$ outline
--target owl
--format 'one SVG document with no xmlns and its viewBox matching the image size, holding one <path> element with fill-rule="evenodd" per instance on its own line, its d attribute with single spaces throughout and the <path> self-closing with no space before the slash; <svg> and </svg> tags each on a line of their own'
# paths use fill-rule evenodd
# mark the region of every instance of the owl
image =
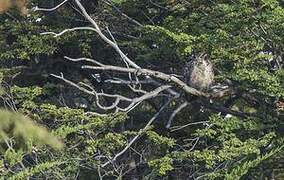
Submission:
<svg viewBox="0 0 284 180">
<path fill-rule="evenodd" d="M 214 81 L 214 75 L 213 66 L 208 57 L 207 54 L 203 54 L 196 56 L 192 56 L 185 65 L 183 74 L 184 78 L 185 81 L 187 85 L 196 89 L 200 91 L 208 91 Z"/>
</svg>

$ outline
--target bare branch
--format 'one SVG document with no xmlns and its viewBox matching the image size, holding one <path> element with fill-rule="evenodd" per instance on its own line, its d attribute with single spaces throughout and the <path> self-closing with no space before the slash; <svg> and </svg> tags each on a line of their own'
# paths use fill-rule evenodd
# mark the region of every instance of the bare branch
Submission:
<svg viewBox="0 0 284 180">
<path fill-rule="evenodd" d="M 130 81 L 117 78 L 112 78 L 114 79 L 108 79 L 104 81 L 105 83 L 118 84 L 127 84 L 125 85 L 134 84 L 139 84 L 137 83 L 142 84 L 151 84 L 155 82 L 156 81 L 150 80 L 152 79 L 140 80 L 139 82 L 135 81 Z"/>
<path fill-rule="evenodd" d="M 132 73 L 138 75 L 138 76 L 141 75 L 153 77 L 166 81 L 175 83 L 175 84 L 186 92 L 193 95 L 206 97 L 210 97 L 210 94 L 204 93 L 197 90 L 188 86 L 188 85 L 176 77 L 171 75 L 166 74 L 161 72 L 147 69 L 143 69 L 139 68 L 140 69 L 131 68 L 127 68 L 116 66 L 109 65 L 105 65 L 101 64 L 100 66 L 86 66 L 88 65 L 82 66 L 82 68 L 98 70 L 107 71 L 112 71 L 128 73 Z"/>
<path fill-rule="evenodd" d="M 35 6 L 37 7 L 33 8 L 33 11 L 54 11 L 62 6 L 70 0 L 65 0 L 56 6 L 52 8 L 42 8 Z"/>
<path fill-rule="evenodd" d="M 65 78 L 64 77 L 62 73 L 59 77 L 59 75 L 51 74 L 51 76 L 55 77 L 76 88 L 83 92 L 96 97 L 95 102 L 97 106 L 101 109 L 106 110 L 104 111 L 116 109 L 116 111 L 119 111 L 128 112 L 142 102 L 148 99 L 154 98 L 154 97 L 158 96 L 158 94 L 167 89 L 171 87 L 172 86 L 167 85 L 161 86 L 149 92 L 145 92 L 142 96 L 133 98 L 128 98 L 124 96 L 117 94 L 109 94 L 101 92 L 102 93 L 96 92 L 96 90 L 87 84 L 81 82 L 81 83 L 77 84 Z M 107 106 L 105 106 L 100 103 L 100 98 L 103 97 L 113 98 L 114 102 L 111 105 Z M 127 103 L 129 104 L 125 107 L 120 107 L 119 105 L 121 101 L 129 102 Z"/>
<path fill-rule="evenodd" d="M 227 89 L 217 92 L 212 93 L 210 94 L 199 91 L 189 86 L 181 80 L 173 75 L 169 75 L 161 72 L 148 69 L 144 69 L 138 68 L 139 69 L 133 68 L 126 68 L 118 66 L 106 65 L 103 64 L 95 60 L 88 58 L 81 58 L 75 59 L 68 57 L 64 57 L 67 59 L 73 61 L 87 61 L 95 64 L 99 66 L 90 66 L 86 65 L 82 66 L 82 68 L 98 70 L 107 71 L 114 71 L 119 72 L 130 73 L 134 74 L 138 76 L 140 75 L 144 75 L 146 77 L 152 77 L 164 80 L 165 81 L 171 82 L 175 83 L 175 84 L 186 92 L 193 95 L 207 97 L 222 97 L 230 93 L 231 93 L 231 89 Z"/>
<path fill-rule="evenodd" d="M 97 33 L 102 39 L 103 40 L 117 51 L 117 52 L 121 57 L 123 59 L 131 66 L 135 68 L 140 68 L 140 67 L 126 56 L 121 50 L 118 45 L 103 34 L 98 25 L 93 19 L 87 12 L 83 5 L 81 4 L 80 0 L 75 0 L 75 1 L 79 8 L 82 12 L 85 18 L 94 26 L 97 31 Z"/>
<path fill-rule="evenodd" d="M 88 58 L 71 58 L 67 56 L 64 56 L 65 59 L 75 62 L 85 61 L 93 63 L 99 66 L 103 66 L 103 64 L 95 60 Z"/>
<path fill-rule="evenodd" d="M 206 102 L 201 102 L 202 106 L 204 106 L 206 108 L 216 112 L 220 112 L 225 114 L 229 114 L 239 117 L 243 118 L 254 117 L 261 118 L 260 116 L 255 113 L 248 113 L 239 111 L 231 110 L 230 108 L 222 107 L 224 106 L 219 106 L 215 104 L 216 105 L 211 105 L 209 102 L 205 101 Z"/>
<path fill-rule="evenodd" d="M 146 132 L 147 130 L 154 121 L 161 113 L 170 103 L 173 99 L 174 98 L 172 98 L 168 100 L 160 109 L 149 121 L 143 129 L 140 129 L 140 130 L 136 136 L 132 139 L 124 149 L 117 154 L 109 161 L 108 161 L 101 166 L 101 167 L 105 167 L 111 163 L 115 162 L 117 159 L 119 157 L 125 153 L 132 145 L 134 143 L 140 138 L 142 134 L 144 134 L 145 130 Z"/>
<path fill-rule="evenodd" d="M 80 30 L 89 30 L 97 32 L 97 30 L 91 27 L 76 27 L 74 28 L 66 29 L 62 31 L 59 33 L 52 32 L 48 32 L 40 33 L 42 35 L 53 35 L 53 37 L 58 37 L 68 32 L 70 32 Z"/>
<path fill-rule="evenodd" d="M 102 114 L 94 112 L 85 112 L 84 114 L 88 116 L 89 115 L 94 116 L 105 117 L 108 115 L 106 114 Z"/>
<path fill-rule="evenodd" d="M 126 54 L 122 52 L 118 45 L 117 45 L 115 41 L 110 40 L 108 37 L 103 34 L 98 25 L 91 17 L 86 11 L 82 4 L 81 4 L 79 0 L 75 0 L 76 3 L 83 14 L 82 14 L 94 27 L 95 28 L 85 27 L 80 27 L 69 29 L 64 30 L 60 33 L 56 33 L 52 32 L 42 33 L 43 34 L 51 34 L 57 37 L 67 32 L 68 32 L 82 29 L 87 30 L 85 29 L 95 31 L 105 42 L 115 49 L 115 50 L 126 63 L 135 68 L 141 68 L 138 65 L 128 58 Z M 173 95 L 175 96 L 179 96 L 181 95 L 177 92 L 171 89 L 166 90 Z M 155 84 L 160 85 L 158 86 L 162 85 L 158 82 L 155 82 Z M 57 8 L 51 8 L 54 10 Z M 145 77 L 148 78 L 150 77 Z"/>
<path fill-rule="evenodd" d="M 188 102 L 185 102 L 183 103 L 175 110 L 174 111 L 171 115 L 166 126 L 167 129 L 169 129 L 172 123 L 172 122 L 176 115 L 188 105 Z"/>
<path fill-rule="evenodd" d="M 171 129 L 170 132 L 174 132 L 185 128 L 192 125 L 205 124 L 209 122 L 210 121 L 200 121 L 202 122 L 197 122 L 189 123 L 185 125 L 181 126 L 175 126 L 171 128 L 169 129 Z"/>
</svg>

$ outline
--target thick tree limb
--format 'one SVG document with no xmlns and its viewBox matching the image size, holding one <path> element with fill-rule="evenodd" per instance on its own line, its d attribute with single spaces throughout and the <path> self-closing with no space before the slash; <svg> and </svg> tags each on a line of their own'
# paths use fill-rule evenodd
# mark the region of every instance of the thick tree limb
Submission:
<svg viewBox="0 0 284 180">
<path fill-rule="evenodd" d="M 109 65 L 105 65 L 94 60 L 93 61 L 94 65 L 95 64 L 99 66 L 92 66 L 86 65 L 82 66 L 82 68 L 89 69 L 105 71 L 111 71 L 127 73 L 132 73 L 138 76 L 142 75 L 144 76 L 148 76 L 163 80 L 169 82 L 175 83 L 179 88 L 183 89 L 186 93 L 198 96 L 210 98 L 211 97 L 221 97 L 225 95 L 226 94 L 231 92 L 231 90 L 227 89 L 220 92 L 210 94 L 199 91 L 189 86 L 184 82 L 178 78 L 174 76 L 166 74 L 162 72 L 152 70 L 148 69 L 144 69 L 138 68 L 139 69 L 133 68 L 127 68 L 116 66 Z"/>
</svg>

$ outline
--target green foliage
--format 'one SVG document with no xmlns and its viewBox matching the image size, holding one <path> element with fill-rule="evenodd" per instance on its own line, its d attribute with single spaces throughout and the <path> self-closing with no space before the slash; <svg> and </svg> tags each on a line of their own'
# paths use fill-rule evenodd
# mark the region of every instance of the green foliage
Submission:
<svg viewBox="0 0 284 180">
<path fill-rule="evenodd" d="M 126 139 L 123 135 L 116 133 L 107 133 L 104 137 L 100 139 L 94 140 L 88 142 L 88 146 L 90 147 L 89 151 L 92 153 L 99 151 L 97 150 L 104 152 L 104 154 L 108 155 L 115 154 L 116 151 L 122 148 L 126 145 Z"/>
<path fill-rule="evenodd" d="M 20 17 L 14 13 L 0 15 L 0 83 L 0 108 L 5 109 L 12 109 L 20 113 L 16 113 L 5 110 L 0 110 L 0 176 L 6 179 L 47 179 L 94 179 L 103 174 L 105 179 L 141 179 L 145 177 L 152 179 L 186 179 L 190 177 L 209 179 L 254 179 L 258 179 L 269 171 L 275 171 L 276 179 L 280 179 L 284 168 L 279 166 L 279 159 L 283 159 L 283 114 L 276 105 L 282 103 L 284 95 L 283 47 L 284 27 L 283 23 L 284 13 L 284 2 L 276 0 L 268 0 L 250 1 L 246 0 L 228 1 L 212 1 L 194 0 L 190 1 L 164 0 L 151 1 L 137 0 L 117 0 L 112 2 L 120 11 L 100 1 L 82 1 L 93 18 L 98 22 L 104 33 L 108 35 L 105 26 L 109 29 L 122 50 L 141 67 L 177 75 L 181 80 L 184 65 L 190 55 L 203 52 L 207 53 L 214 65 L 216 84 L 224 85 L 230 79 L 235 95 L 212 99 L 213 109 L 199 106 L 200 97 L 177 115 L 173 122 L 176 127 L 184 127 L 174 132 L 164 127 L 174 107 L 182 101 L 189 100 L 178 87 L 172 87 L 181 93 L 180 99 L 175 100 L 125 153 L 105 167 L 100 166 L 111 160 L 126 147 L 145 125 L 163 102 L 164 95 L 140 104 L 135 110 L 125 113 L 115 113 L 102 117 L 91 111 L 101 111 L 94 103 L 97 99 L 65 84 L 49 75 L 63 73 L 66 78 L 76 82 L 83 82 L 94 87 L 98 92 L 121 94 L 131 97 L 137 95 L 126 87 L 105 83 L 105 79 L 112 79 L 112 73 L 81 69 L 82 64 L 66 61 L 62 56 L 79 57 L 91 57 L 105 64 L 116 65 L 120 64 L 119 57 L 94 32 L 84 31 L 67 33 L 57 38 L 40 33 L 48 31 L 58 32 L 68 28 L 91 25 L 73 8 L 73 3 L 60 7 L 56 13 L 33 12 L 27 17 Z M 28 6 L 44 4 L 49 2 L 34 0 Z M 113 104 L 112 99 L 101 99 L 102 104 Z M 230 111 L 238 111 L 242 115 L 229 117 Z M 64 151 L 57 151 L 49 147 L 62 148 L 61 140 L 65 145 Z M 93 79 L 96 73 L 102 77 L 101 83 Z M 82 99 L 86 102 L 83 108 L 78 105 L 77 101 Z M 131 18 L 146 26 L 137 27 Z M 142 85 L 147 91 L 154 85 Z M 217 111 L 224 106 L 228 113 Z M 53 1 L 49 5 L 54 7 Z"/>
<path fill-rule="evenodd" d="M 147 131 L 146 133 L 150 141 L 153 142 L 154 145 L 161 146 L 166 146 L 170 148 L 174 147 L 176 145 L 176 141 L 174 139 L 165 137 L 162 136 L 153 131 Z"/>
<path fill-rule="evenodd" d="M 167 51 L 167 50 L 163 48 L 175 48 L 175 50 L 177 46 L 177 50 L 176 54 L 180 56 L 187 56 L 191 54 L 192 52 L 192 47 L 194 40 L 194 36 L 184 33 L 172 32 L 169 30 L 163 27 L 155 26 L 146 26 L 144 32 L 145 30 L 145 36 L 149 36 L 149 40 L 154 39 L 156 39 L 153 37 L 163 37 L 158 40 L 160 41 L 151 42 L 157 44 L 155 45 L 162 49 L 166 52 L 172 52 L 169 50 Z"/>
<path fill-rule="evenodd" d="M 16 103 L 22 103 L 19 101 L 31 101 L 35 99 L 37 97 L 41 95 L 42 95 L 42 88 L 38 87 L 24 87 L 22 88 L 17 86 L 13 86 L 11 89 L 11 93 L 14 94 L 15 97 L 14 97 L 16 101 Z"/>
<path fill-rule="evenodd" d="M 126 2 L 126 0 L 113 0 L 114 3 L 118 5 L 119 5 Z"/>
<path fill-rule="evenodd" d="M 8 138 L 14 136 L 14 137 L 22 140 L 22 143 L 27 142 L 31 140 L 34 144 L 46 144 L 58 149 L 63 147 L 62 143 L 53 136 L 50 134 L 48 132 L 45 128 L 37 126 L 35 123 L 24 116 L 19 114 L 1 110 L 0 113 L 1 124 L 0 125 L 0 142 L 4 141 Z"/>
<path fill-rule="evenodd" d="M 172 165 L 173 165 L 173 159 L 172 159 L 168 157 L 164 157 L 162 158 L 150 161 L 148 164 L 149 164 L 149 166 L 155 170 L 157 170 L 158 174 L 162 176 L 167 174 L 170 171 L 174 169 Z"/>
<path fill-rule="evenodd" d="M 18 163 L 22 161 L 23 155 L 23 151 L 20 150 L 16 152 L 12 149 L 8 149 L 5 153 L 4 155 L 4 159 L 12 166 L 14 166 Z"/>
<path fill-rule="evenodd" d="M 255 167 L 261 163 L 263 161 L 273 156 L 278 153 L 282 150 L 284 146 L 282 146 L 280 147 L 275 149 L 268 153 L 264 155 L 260 156 L 254 160 L 248 161 L 245 162 L 238 166 L 233 169 L 232 170 L 230 173 L 225 175 L 225 178 L 229 180 L 238 179 L 246 174 L 247 174 L 250 169 Z"/>
<path fill-rule="evenodd" d="M 9 180 L 13 180 L 24 179 L 28 178 L 36 174 L 41 173 L 47 170 L 49 170 L 55 166 L 61 165 L 60 164 L 60 163 L 55 161 L 53 162 L 47 162 L 39 164 L 35 167 L 25 169 L 25 170 L 18 173 L 8 178 Z"/>
<path fill-rule="evenodd" d="M 213 172 L 208 174 L 207 176 L 213 178 L 224 178 L 224 174 L 230 174 L 231 168 L 227 168 L 218 170 L 219 171 L 213 170 L 220 165 L 229 161 L 240 160 L 236 162 L 241 169 L 235 177 L 239 178 L 246 174 L 249 169 L 255 167 L 261 162 L 265 160 L 266 155 L 262 156 L 260 150 L 269 145 L 276 135 L 272 132 L 266 134 L 261 137 L 254 139 L 255 131 L 258 129 L 255 123 L 252 119 L 245 120 L 234 117 L 230 118 L 223 118 L 218 115 L 211 115 L 209 123 L 211 124 L 208 128 L 200 129 L 196 129 L 196 136 L 204 140 L 199 140 L 207 143 L 208 148 L 200 150 L 197 149 L 194 151 L 177 152 L 172 155 L 172 157 L 176 158 L 180 161 L 186 161 L 186 159 L 193 159 L 195 163 Z M 235 166 L 232 167 L 232 171 L 237 171 Z M 253 159 L 254 160 L 243 161 L 247 158 Z M 247 134 L 250 134 L 250 138 L 246 138 Z M 272 153 L 271 156 L 275 154 L 271 152 L 267 154 Z"/>
<path fill-rule="evenodd" d="M 5 23 L 1 23 L 0 30 L 1 34 L 0 41 L 1 46 L 0 55 L 1 60 L 17 59 L 24 60 L 29 60 L 33 56 L 41 54 L 52 54 L 55 52 L 56 48 L 54 41 L 47 36 L 41 36 L 39 33 L 43 30 L 47 30 L 45 26 L 39 26 L 35 24 L 36 17 L 30 17 L 30 22 L 20 24 L 16 22 L 6 20 Z"/>
</svg>

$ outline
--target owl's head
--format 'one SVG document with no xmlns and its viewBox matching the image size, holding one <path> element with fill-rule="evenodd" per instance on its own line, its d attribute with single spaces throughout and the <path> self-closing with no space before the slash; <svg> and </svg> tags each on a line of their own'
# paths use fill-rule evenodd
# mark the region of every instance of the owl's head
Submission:
<svg viewBox="0 0 284 180">
<path fill-rule="evenodd" d="M 203 60 L 208 61 L 209 57 L 208 58 L 208 54 L 204 53 L 199 54 L 198 56 L 196 56 L 195 60 L 198 61 L 205 61 Z"/>
<path fill-rule="evenodd" d="M 196 55 L 195 57 L 194 55 L 193 61 L 195 65 L 203 67 L 204 66 L 210 66 L 211 64 L 208 54 L 204 53 L 203 53 Z"/>
</svg>

